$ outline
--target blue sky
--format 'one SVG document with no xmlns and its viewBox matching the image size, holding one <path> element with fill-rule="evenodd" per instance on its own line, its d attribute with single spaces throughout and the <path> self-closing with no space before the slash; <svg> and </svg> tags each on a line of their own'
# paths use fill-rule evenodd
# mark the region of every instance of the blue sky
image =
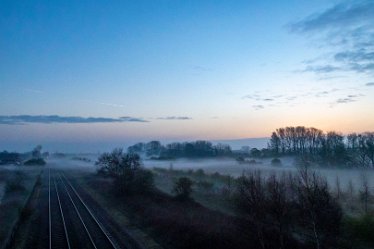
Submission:
<svg viewBox="0 0 374 249">
<path fill-rule="evenodd" d="M 2 147 L 13 144 L 84 142 L 113 142 L 157 139 L 165 140 L 224 139 L 267 136 L 277 127 L 288 125 L 303 125 L 345 132 L 371 130 L 374 126 L 371 110 L 374 105 L 374 46 L 374 3 L 370 1 L 165 1 L 0 1 L 0 134 Z"/>
</svg>

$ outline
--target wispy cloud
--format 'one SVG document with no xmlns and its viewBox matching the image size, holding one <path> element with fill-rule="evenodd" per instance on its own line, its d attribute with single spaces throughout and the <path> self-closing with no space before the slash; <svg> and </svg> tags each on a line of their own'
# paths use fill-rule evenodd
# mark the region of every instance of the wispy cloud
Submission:
<svg viewBox="0 0 374 249">
<path fill-rule="evenodd" d="M 361 97 L 366 96 L 363 94 L 350 94 L 346 96 L 341 98 L 339 98 L 335 101 L 336 102 L 330 103 L 330 107 L 333 107 L 338 104 L 346 104 L 354 102 L 357 102 Z"/>
<path fill-rule="evenodd" d="M 127 117 L 114 118 L 98 117 L 89 117 L 69 116 L 47 115 L 35 115 L 37 116 L 29 115 L 12 115 L 10 116 L 0 116 L 0 124 L 16 125 L 20 124 L 37 123 L 43 124 L 60 123 L 68 123 L 72 124 L 83 123 L 105 123 L 126 122 L 150 122 L 141 118 Z"/>
<path fill-rule="evenodd" d="M 44 91 L 36 89 L 28 88 L 21 87 L 20 89 L 19 87 L 20 90 L 31 93 L 38 93 L 36 94 L 44 93 Z"/>
<path fill-rule="evenodd" d="M 156 119 L 161 120 L 189 120 L 193 119 L 191 117 L 183 116 L 169 116 L 165 117 L 159 117 Z"/>
<path fill-rule="evenodd" d="M 203 72 L 212 71 L 212 68 L 207 67 L 199 65 L 194 65 L 193 64 L 192 69 L 199 72 Z"/>
<path fill-rule="evenodd" d="M 374 1 L 370 0 L 363 1 L 351 1 L 336 5 L 320 13 L 313 14 L 299 21 L 289 25 L 291 32 L 305 35 L 316 38 L 319 43 L 327 46 L 331 51 L 318 59 L 305 62 L 307 72 L 324 73 L 349 72 L 374 74 Z"/>
<path fill-rule="evenodd" d="M 115 107 L 124 108 L 125 106 L 121 104 L 112 103 L 98 102 L 98 104 L 106 106 Z"/>
<path fill-rule="evenodd" d="M 364 85 L 368 86 L 374 86 L 374 82 L 369 82 Z"/>
<path fill-rule="evenodd" d="M 359 87 L 339 88 L 334 87 L 323 89 L 314 88 L 307 90 L 289 92 L 280 94 L 272 92 L 270 90 L 262 92 L 257 92 L 243 96 L 242 99 L 247 101 L 251 104 L 254 110 L 259 110 L 264 109 L 270 107 L 276 107 L 287 106 L 291 107 L 301 105 L 306 102 L 310 103 L 311 102 L 325 104 L 331 107 L 341 103 L 349 103 L 359 101 L 361 97 L 366 96 L 363 94 L 364 86 Z M 332 104 L 331 99 L 336 99 Z M 368 86 L 372 83 L 374 87 L 374 82 L 370 82 Z"/>
<path fill-rule="evenodd" d="M 251 106 L 256 110 L 259 110 L 264 109 L 264 106 L 262 105 L 255 105 Z"/>
<path fill-rule="evenodd" d="M 309 65 L 303 70 L 301 71 L 306 72 L 323 73 L 330 73 L 338 71 L 341 71 L 341 68 L 331 65 Z"/>
</svg>

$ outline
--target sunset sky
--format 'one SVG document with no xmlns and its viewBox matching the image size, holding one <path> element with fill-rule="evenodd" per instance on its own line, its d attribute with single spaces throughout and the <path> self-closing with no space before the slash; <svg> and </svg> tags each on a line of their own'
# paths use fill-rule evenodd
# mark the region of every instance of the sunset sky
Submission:
<svg viewBox="0 0 374 249">
<path fill-rule="evenodd" d="M 216 140 L 269 136 L 275 128 L 291 125 L 313 126 L 325 130 L 337 130 L 344 133 L 374 130 L 374 1 L 281 0 L 251 1 L 152 0 L 146 1 L 6 1 L 0 3 L 0 150 L 31 147 L 36 144 L 62 144 L 51 148 L 64 150 L 74 143 L 87 145 L 87 150 L 92 149 L 89 144 L 121 144 L 158 139 L 163 141 L 203 139 Z"/>
</svg>

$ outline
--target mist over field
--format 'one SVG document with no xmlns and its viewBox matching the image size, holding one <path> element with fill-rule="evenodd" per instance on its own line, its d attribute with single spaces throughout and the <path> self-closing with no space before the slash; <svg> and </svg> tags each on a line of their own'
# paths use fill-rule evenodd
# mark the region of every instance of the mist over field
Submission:
<svg viewBox="0 0 374 249">
<path fill-rule="evenodd" d="M 72 248 L 121 249 L 373 249 L 374 245 L 374 0 L 254 1 L 148 0 L 126 1 L 85 1 L 11 0 L 0 3 L 0 249 L 33 249 Z"/>
</svg>

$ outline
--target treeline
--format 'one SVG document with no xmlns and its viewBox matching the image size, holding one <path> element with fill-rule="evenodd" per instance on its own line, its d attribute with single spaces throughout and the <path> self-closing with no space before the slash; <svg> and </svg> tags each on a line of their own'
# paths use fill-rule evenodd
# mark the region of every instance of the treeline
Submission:
<svg viewBox="0 0 374 249">
<path fill-rule="evenodd" d="M 21 156 L 20 154 L 15 152 L 11 152 L 3 151 L 4 152 L 0 152 L 0 165 L 11 164 L 16 164 L 21 162 Z"/>
<path fill-rule="evenodd" d="M 374 132 L 356 133 L 352 133 L 345 136 L 335 131 L 327 132 L 311 127 L 298 126 L 296 127 L 290 127 L 280 128 L 273 132 L 270 140 L 268 144 L 268 148 L 272 153 L 274 155 L 297 155 L 314 162 L 325 163 L 332 165 L 344 165 L 368 167 L 374 167 Z"/>
<path fill-rule="evenodd" d="M 45 163 L 44 158 L 48 157 L 48 152 L 46 152 L 42 153 L 42 146 L 38 145 L 30 152 L 22 153 L 14 152 L 10 152 L 6 151 L 0 152 L 0 165 L 10 164 L 19 165 L 23 163 L 23 164 L 28 165 L 44 165 Z"/>
<path fill-rule="evenodd" d="M 132 146 L 128 147 L 128 153 L 134 153 L 143 154 L 149 157 L 156 157 L 160 159 L 167 158 L 193 158 L 210 157 L 229 156 L 233 153 L 230 146 L 222 144 L 213 145 L 211 142 L 207 141 L 199 140 L 201 141 L 187 142 L 181 142 L 183 143 L 176 142 L 165 145 L 163 145 L 158 141 L 153 141 L 146 143 L 138 143 Z"/>
</svg>

